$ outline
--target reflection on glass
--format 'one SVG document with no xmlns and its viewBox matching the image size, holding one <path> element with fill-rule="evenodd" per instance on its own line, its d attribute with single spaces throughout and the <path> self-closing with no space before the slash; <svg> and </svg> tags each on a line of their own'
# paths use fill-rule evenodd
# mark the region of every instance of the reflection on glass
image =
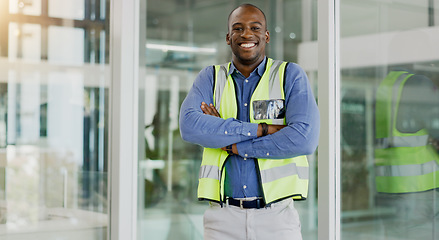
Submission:
<svg viewBox="0 0 439 240">
<path fill-rule="evenodd" d="M 48 32 L 48 61 L 52 63 L 74 65 L 81 65 L 84 61 L 84 51 L 78 51 L 78 49 L 84 49 L 85 42 L 84 41 L 84 29 L 67 27 L 63 26 L 49 26 L 47 30 Z"/>
<path fill-rule="evenodd" d="M 94 16 L 94 8 L 95 1 L 75 0 L 61 0 L 63 1 L 55 0 L 48 0 L 49 7 L 48 8 L 48 15 L 53 18 L 72 19 L 76 19 L 81 20 L 85 18 L 85 16 L 89 17 L 90 16 Z M 92 11 L 93 14 L 87 14 L 86 15 L 86 11 Z M 86 2 L 90 2 L 87 5 Z"/>
<path fill-rule="evenodd" d="M 108 79 L 108 52 L 104 52 L 108 44 L 108 19 L 97 21 L 79 22 L 75 25 L 64 26 L 66 18 L 84 19 L 84 8 L 89 12 L 101 12 L 97 8 L 93 10 L 82 1 L 70 1 L 75 7 L 66 7 L 67 1 L 31 0 L 7 0 L 1 2 L 0 16 L 0 239 L 23 239 L 30 235 L 36 239 L 107 239 L 108 217 L 107 169 L 108 165 L 107 147 Z M 51 12 L 58 13 L 55 19 Z M 22 15 L 35 15 L 30 18 Z M 97 28 L 100 32 L 95 34 Z"/>
<path fill-rule="evenodd" d="M 41 48 L 36 46 L 41 46 L 41 26 L 37 24 L 20 24 L 13 22 L 9 22 L 8 42 L 10 43 L 8 47 L 9 55 L 9 59 L 22 58 L 35 61 L 39 61 L 41 57 Z"/>
<path fill-rule="evenodd" d="M 179 108 L 199 71 L 209 65 L 224 63 L 231 60 L 230 50 L 225 40 L 227 29 L 227 13 L 242 2 L 230 1 L 211 1 L 203 2 L 183 1 L 172 3 L 156 0 L 140 1 L 146 6 L 140 13 L 141 19 L 146 18 L 146 26 L 140 25 L 140 33 L 146 29 L 145 39 L 141 39 L 141 69 L 140 86 L 145 86 L 140 95 L 139 119 L 145 126 L 139 134 L 144 137 L 139 144 L 139 151 L 144 157 L 139 158 L 139 174 L 138 239 L 203 239 L 203 214 L 207 206 L 207 202 L 198 202 L 197 196 L 198 177 L 202 154 L 201 147 L 184 142 L 180 136 L 178 122 Z M 268 47 L 268 56 L 293 62 L 299 62 L 298 49 L 301 42 L 316 40 L 316 1 L 305 1 L 287 0 L 282 2 L 271 0 L 259 0 L 251 3 L 263 7 L 268 18 L 271 41 Z M 307 239 L 317 239 L 316 156 L 309 156 L 310 176 L 308 200 L 295 203 L 301 217 L 303 237 Z M 314 86 L 316 85 L 316 69 L 309 69 L 308 75 Z"/>
<path fill-rule="evenodd" d="M 439 36 L 430 11 L 432 1 L 422 3 L 402 1 L 376 1 L 372 4 L 348 1 L 342 1 L 341 41 L 342 63 L 342 100 L 341 104 L 342 132 L 342 239 L 438 239 L 439 221 L 439 150 L 438 146 L 439 134 L 439 57 L 436 42 Z M 364 21 L 360 19 L 375 19 L 371 21 Z"/>
<path fill-rule="evenodd" d="M 9 1 L 9 9 L 10 13 L 14 13 L 14 14 L 18 13 L 28 15 L 33 15 L 37 16 L 41 14 L 41 8 L 42 0 L 3 0 L 5 1 Z"/>
</svg>

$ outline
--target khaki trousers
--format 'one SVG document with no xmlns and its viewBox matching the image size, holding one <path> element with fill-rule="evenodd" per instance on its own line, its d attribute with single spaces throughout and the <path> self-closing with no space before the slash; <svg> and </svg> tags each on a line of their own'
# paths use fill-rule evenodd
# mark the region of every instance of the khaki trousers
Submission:
<svg viewBox="0 0 439 240">
<path fill-rule="evenodd" d="M 207 240 L 292 240 L 302 240 L 301 227 L 298 213 L 294 206 L 294 202 L 291 198 L 271 205 L 270 207 L 258 209 L 244 209 L 234 206 L 224 206 L 223 208 L 218 204 L 214 203 L 208 208 L 204 214 L 204 239 Z"/>
</svg>

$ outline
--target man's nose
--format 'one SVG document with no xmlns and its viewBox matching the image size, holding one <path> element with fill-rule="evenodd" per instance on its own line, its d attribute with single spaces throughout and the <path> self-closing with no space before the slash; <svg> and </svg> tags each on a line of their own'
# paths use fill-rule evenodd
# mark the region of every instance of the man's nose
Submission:
<svg viewBox="0 0 439 240">
<path fill-rule="evenodd" d="M 250 37 L 254 34 L 253 33 L 250 28 L 244 28 L 242 33 L 241 36 L 244 37 Z"/>
</svg>

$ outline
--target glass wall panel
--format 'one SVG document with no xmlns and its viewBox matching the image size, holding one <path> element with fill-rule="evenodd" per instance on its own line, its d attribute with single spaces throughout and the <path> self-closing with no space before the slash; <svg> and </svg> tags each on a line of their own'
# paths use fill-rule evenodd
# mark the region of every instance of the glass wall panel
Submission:
<svg viewBox="0 0 439 240">
<path fill-rule="evenodd" d="M 379 0 L 356 1 L 341 0 L 341 57 L 341 172 L 342 239 L 439 239 L 439 147 L 439 49 L 437 43 L 439 39 L 439 29 L 437 25 L 439 0 L 418 1 L 400 0 L 389 1 Z"/>
<path fill-rule="evenodd" d="M 139 152 L 139 174 L 138 239 L 203 239 L 203 214 L 208 204 L 197 200 L 198 175 L 202 154 L 202 147 L 182 141 L 180 135 L 178 121 L 180 106 L 200 70 L 209 65 L 224 63 L 231 60 L 231 51 L 225 40 L 228 14 L 232 9 L 245 1 L 224 0 L 220 1 L 177 1 L 150 0 L 141 2 L 140 19 L 144 19 L 140 25 L 140 56 L 141 70 L 139 87 L 141 87 L 139 110 L 140 133 Z M 300 63 L 307 72 L 313 87 L 316 88 L 317 69 L 312 67 L 304 56 L 317 53 L 314 48 L 312 53 L 303 52 L 302 44 L 316 40 L 317 32 L 317 1 L 287 0 L 281 1 L 260 0 L 251 2 L 263 9 L 266 15 L 271 38 L 267 53 L 269 57 Z M 316 155 L 308 156 L 310 164 L 310 188 L 307 200 L 296 203 L 302 222 L 302 232 L 305 239 L 317 239 L 317 166 Z"/>
<path fill-rule="evenodd" d="M 86 240 L 107 239 L 107 231 L 109 223 L 107 181 L 108 158 L 107 154 L 108 136 L 108 109 L 109 75 L 110 71 L 108 63 L 108 18 L 101 18 L 102 9 L 109 9 L 107 1 L 93 1 L 93 8 L 82 1 L 15 0 L 1 0 L 0 5 L 0 239 L 82 239 Z"/>
<path fill-rule="evenodd" d="M 42 1 L 40 0 L 27 1 L 21 0 L 3 0 L 5 1 L 9 1 L 9 11 L 14 14 L 21 13 L 28 15 L 32 15 L 37 16 L 41 15 L 41 5 Z"/>
<path fill-rule="evenodd" d="M 48 11 L 50 17 L 66 19 L 76 19 L 80 20 L 85 18 L 84 16 L 86 15 L 85 10 L 94 12 L 92 13 L 88 11 L 87 18 L 93 17 L 94 20 L 95 12 L 92 6 L 98 1 L 72 0 L 48 0 L 49 6 Z"/>
</svg>

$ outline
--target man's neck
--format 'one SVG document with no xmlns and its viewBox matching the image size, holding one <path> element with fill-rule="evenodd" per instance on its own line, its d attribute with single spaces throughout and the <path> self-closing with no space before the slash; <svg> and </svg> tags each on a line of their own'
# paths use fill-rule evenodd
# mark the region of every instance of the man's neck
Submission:
<svg viewBox="0 0 439 240">
<path fill-rule="evenodd" d="M 263 58 L 259 60 L 254 63 L 248 64 L 240 62 L 234 59 L 233 58 L 233 63 L 235 67 L 241 74 L 247 78 L 250 76 L 250 75 L 259 65 L 265 58 L 265 55 Z"/>
</svg>

